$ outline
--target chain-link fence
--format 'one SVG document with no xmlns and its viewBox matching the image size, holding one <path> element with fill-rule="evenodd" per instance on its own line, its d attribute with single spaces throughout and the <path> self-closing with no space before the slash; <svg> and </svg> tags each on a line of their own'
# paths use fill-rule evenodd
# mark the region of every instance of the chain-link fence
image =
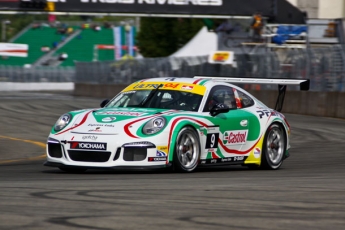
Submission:
<svg viewBox="0 0 345 230">
<path fill-rule="evenodd" d="M 235 66 L 217 64 L 208 64 L 208 56 L 180 58 L 171 57 L 167 58 L 148 58 L 136 60 L 123 60 L 115 62 L 111 61 L 101 62 L 82 62 L 76 63 L 76 82 L 105 83 L 130 83 L 136 80 L 155 77 L 192 77 L 197 75 L 245 77 L 270 78 L 311 78 L 311 90 L 318 91 L 345 91 L 345 57 L 344 48 L 340 46 L 333 46 L 322 48 L 281 50 L 272 51 L 262 54 L 240 54 L 235 57 L 236 62 Z"/>
<path fill-rule="evenodd" d="M 74 82 L 75 72 L 75 68 L 71 67 L 29 67 L 31 68 L 16 66 L 0 66 L 0 85 L 2 81 L 3 82 Z"/>
<path fill-rule="evenodd" d="M 197 75 L 216 76 L 220 76 L 268 78 L 307 78 L 311 79 L 311 90 L 316 91 L 345 91 L 345 56 L 344 47 L 339 45 L 322 48 L 300 49 L 279 49 L 264 53 L 242 54 L 235 55 L 236 65 L 232 66 L 228 65 L 214 64 L 209 64 L 207 56 L 193 57 L 184 57 L 148 58 L 128 60 L 95 62 L 76 62 L 76 68 L 56 67 L 36 67 L 26 68 L 18 67 L 0 66 L 0 81 L 23 82 L 68 82 L 91 83 L 102 83 L 111 84 L 122 83 L 127 84 L 137 80 L 156 77 L 193 77 Z"/>
</svg>

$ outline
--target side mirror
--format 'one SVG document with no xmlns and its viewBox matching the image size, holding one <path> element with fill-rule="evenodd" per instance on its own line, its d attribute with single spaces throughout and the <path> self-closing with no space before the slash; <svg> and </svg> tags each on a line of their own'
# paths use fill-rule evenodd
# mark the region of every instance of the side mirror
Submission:
<svg viewBox="0 0 345 230">
<path fill-rule="evenodd" d="M 230 109 L 226 104 L 220 103 L 215 104 L 212 108 L 211 107 L 210 114 L 211 116 L 215 116 L 221 113 L 226 113 L 230 111 Z"/>
<path fill-rule="evenodd" d="M 102 108 L 105 107 L 106 103 L 107 105 L 110 100 L 108 99 L 106 99 L 104 100 L 100 103 L 100 107 Z"/>
</svg>

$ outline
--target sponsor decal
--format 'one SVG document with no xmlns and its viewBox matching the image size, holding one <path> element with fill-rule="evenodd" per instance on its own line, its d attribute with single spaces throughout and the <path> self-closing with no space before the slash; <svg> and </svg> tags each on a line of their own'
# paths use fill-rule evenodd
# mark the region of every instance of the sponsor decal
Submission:
<svg viewBox="0 0 345 230">
<path fill-rule="evenodd" d="M 88 126 L 92 127 L 97 126 L 98 128 L 103 127 L 116 127 L 112 124 L 88 124 Z"/>
<path fill-rule="evenodd" d="M 237 156 L 233 158 L 235 162 L 236 161 L 243 161 L 244 160 L 244 156 Z"/>
<path fill-rule="evenodd" d="M 269 117 L 271 113 L 269 110 L 263 109 L 264 110 L 260 110 L 256 111 L 258 114 L 260 118 L 260 119 L 264 117 Z"/>
<path fill-rule="evenodd" d="M 115 118 L 117 117 L 106 117 L 102 119 L 102 122 L 111 122 L 117 119 Z"/>
<path fill-rule="evenodd" d="M 82 136 L 82 139 L 85 140 L 97 140 L 98 137 L 94 135 L 88 135 L 86 136 Z"/>
<path fill-rule="evenodd" d="M 236 156 L 234 157 L 229 157 L 214 159 L 209 159 L 203 160 L 205 162 L 201 164 L 208 164 L 225 163 L 233 163 L 244 162 L 247 158 L 247 156 Z"/>
<path fill-rule="evenodd" d="M 95 127 L 97 128 L 88 130 L 88 132 L 101 132 L 103 131 L 99 128 L 101 127 Z"/>
<path fill-rule="evenodd" d="M 168 148 L 168 146 L 157 146 L 157 150 L 164 153 L 165 155 L 163 156 L 167 156 Z"/>
<path fill-rule="evenodd" d="M 181 88 L 181 90 L 193 90 L 194 86 L 183 85 Z"/>
<path fill-rule="evenodd" d="M 139 4 L 160 5 L 176 5 L 180 6 L 181 5 L 186 5 L 207 6 L 222 6 L 223 2 L 223 0 L 81 0 L 81 3 L 106 3 L 111 4 L 115 3 L 124 4 Z M 55 2 L 59 0 L 57 0 L 50 0 L 48 1 Z M 65 2 L 65 0 L 60 0 L 61 2 Z"/>
<path fill-rule="evenodd" d="M 118 115 L 133 116 L 140 116 L 145 114 L 146 113 L 136 112 L 130 112 L 114 111 L 106 111 L 104 112 L 97 112 L 96 115 Z"/>
<path fill-rule="evenodd" d="M 223 144 L 228 145 L 232 145 L 241 144 L 245 143 L 247 138 L 248 132 L 248 130 L 235 130 L 233 131 L 226 131 L 223 136 Z"/>
<path fill-rule="evenodd" d="M 159 161 L 166 161 L 167 159 L 167 157 L 148 157 L 148 161 L 150 162 Z"/>
<path fill-rule="evenodd" d="M 140 84 L 139 84 L 133 87 L 133 89 L 155 89 L 161 84 L 154 84 L 142 83 Z M 178 87 L 181 84 L 175 83 L 168 83 L 164 84 L 161 88 L 174 88 L 174 89 Z"/>
<path fill-rule="evenodd" d="M 231 162 L 233 159 L 229 157 L 230 158 L 221 158 L 221 162 Z"/>
<path fill-rule="evenodd" d="M 106 150 L 107 148 L 107 143 L 88 142 L 87 142 L 70 142 L 70 148 L 73 149 L 79 149 L 96 150 Z"/>
<path fill-rule="evenodd" d="M 256 147 L 255 149 L 254 147 L 254 157 L 256 158 L 260 158 L 261 153 L 261 149 Z"/>
<path fill-rule="evenodd" d="M 167 156 L 165 152 L 158 150 L 157 149 L 156 156 L 159 157 L 166 157 Z"/>
</svg>

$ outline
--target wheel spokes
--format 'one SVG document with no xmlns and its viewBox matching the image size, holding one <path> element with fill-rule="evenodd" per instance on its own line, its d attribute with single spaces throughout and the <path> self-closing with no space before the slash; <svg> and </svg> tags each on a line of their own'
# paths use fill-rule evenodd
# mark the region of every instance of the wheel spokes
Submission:
<svg viewBox="0 0 345 230">
<path fill-rule="evenodd" d="M 195 144 L 196 146 L 195 138 L 189 133 L 186 133 L 182 134 L 178 142 L 178 148 L 177 146 L 178 152 L 177 150 L 179 161 L 180 159 L 181 164 L 188 168 L 194 165 L 195 165 L 196 159 L 196 152 L 197 150 Z"/>
<path fill-rule="evenodd" d="M 272 163 L 276 164 L 280 162 L 282 158 L 283 154 L 283 151 L 284 141 L 282 138 L 282 131 L 276 128 L 270 131 L 268 136 L 266 145 L 268 156 L 270 159 Z"/>
</svg>

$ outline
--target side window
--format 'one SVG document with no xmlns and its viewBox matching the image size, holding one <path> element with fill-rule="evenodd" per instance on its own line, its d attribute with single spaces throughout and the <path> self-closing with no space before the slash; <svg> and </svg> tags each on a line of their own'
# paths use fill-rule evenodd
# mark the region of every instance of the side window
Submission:
<svg viewBox="0 0 345 230">
<path fill-rule="evenodd" d="M 232 88 L 231 87 L 223 86 L 215 86 L 211 91 L 206 102 L 203 112 L 209 112 L 213 106 L 217 104 L 218 103 L 222 103 L 226 105 L 230 108 L 236 108 L 236 102 L 234 92 Z"/>
<path fill-rule="evenodd" d="M 237 92 L 241 101 L 242 105 L 242 109 L 243 108 L 249 107 L 254 105 L 254 100 L 252 98 L 241 91 L 239 90 L 237 90 Z"/>
</svg>

